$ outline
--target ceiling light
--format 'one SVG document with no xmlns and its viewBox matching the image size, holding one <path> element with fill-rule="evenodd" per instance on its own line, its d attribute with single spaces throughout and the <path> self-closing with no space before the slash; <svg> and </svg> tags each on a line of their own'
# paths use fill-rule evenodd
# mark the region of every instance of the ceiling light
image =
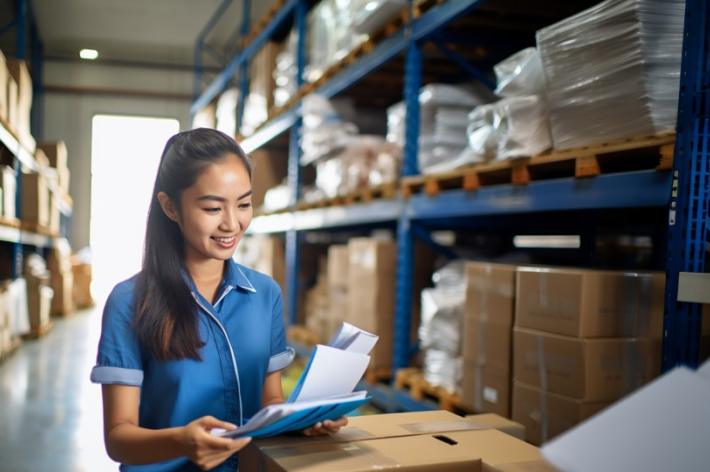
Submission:
<svg viewBox="0 0 710 472">
<path fill-rule="evenodd" d="M 82 49 L 79 54 L 81 59 L 90 60 L 94 60 L 98 58 L 98 51 L 93 49 Z"/>
</svg>

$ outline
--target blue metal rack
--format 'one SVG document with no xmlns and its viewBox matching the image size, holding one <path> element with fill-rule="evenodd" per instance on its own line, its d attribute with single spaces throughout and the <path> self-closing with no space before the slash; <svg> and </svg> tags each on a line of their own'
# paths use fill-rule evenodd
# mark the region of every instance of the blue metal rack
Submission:
<svg viewBox="0 0 710 472">
<path fill-rule="evenodd" d="M 669 194 L 673 186 L 669 229 L 664 354 L 664 369 L 680 363 L 694 364 L 701 324 L 698 305 L 676 302 L 678 273 L 685 271 L 704 272 L 705 231 L 710 229 L 707 219 L 708 183 L 708 124 L 710 105 L 707 38 L 708 6 L 704 0 L 688 0 L 675 164 L 674 172 L 643 171 L 603 175 L 588 179 L 559 179 L 532 183 L 526 186 L 505 185 L 485 187 L 474 192 L 459 190 L 444 191 L 437 196 L 416 195 L 406 200 L 398 199 L 295 212 L 293 205 L 298 197 L 299 179 L 297 132 L 300 125 L 300 110 L 297 106 L 279 115 L 242 142 L 244 149 L 251 152 L 287 130 L 291 130 L 288 177 L 295 191 L 290 212 L 254 218 L 250 231 L 258 233 L 285 233 L 287 241 L 289 320 L 294 321 L 298 266 L 299 232 L 361 227 L 368 225 L 397 226 L 398 250 L 394 368 L 408 367 L 412 348 L 410 341 L 412 284 L 415 234 L 434 221 L 467 221 L 492 216 L 518 217 L 522 215 L 546 212 L 652 207 L 661 210 L 669 206 Z M 317 92 L 327 97 L 336 96 L 396 56 L 405 53 L 404 96 L 407 112 L 403 175 L 416 175 L 419 120 L 418 93 L 422 83 L 422 42 L 437 41 L 444 27 L 484 3 L 480 0 L 457 0 L 436 5 L 375 46 L 373 50 L 323 84 Z M 224 71 L 193 104 L 191 111 L 197 112 L 221 91 L 237 67 L 244 63 L 277 28 L 296 14 L 300 41 L 305 37 L 302 19 L 307 7 L 303 0 L 290 0 L 255 41 L 233 59 Z M 426 409 L 433 405 L 415 404 L 404 393 L 390 389 L 377 392 L 380 399 L 392 409 Z M 299 46 L 299 81 L 303 70 L 303 42 Z"/>
</svg>

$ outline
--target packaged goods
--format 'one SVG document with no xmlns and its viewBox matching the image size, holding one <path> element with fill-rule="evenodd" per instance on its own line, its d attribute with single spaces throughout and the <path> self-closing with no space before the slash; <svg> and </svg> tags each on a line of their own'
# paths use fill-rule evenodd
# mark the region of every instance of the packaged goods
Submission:
<svg viewBox="0 0 710 472">
<path fill-rule="evenodd" d="M 273 71 L 273 77 L 275 86 L 273 94 L 273 106 L 280 107 L 284 105 L 296 94 L 298 69 L 296 62 L 296 51 L 298 43 L 298 37 L 297 30 L 293 28 L 286 39 L 280 47 L 276 57 L 275 67 Z"/>
<path fill-rule="evenodd" d="M 230 136 L 236 136 L 237 132 L 237 125 L 236 121 L 238 100 L 240 99 L 239 94 L 239 90 L 236 88 L 230 88 L 221 94 L 217 102 L 216 109 L 216 122 L 215 127 L 216 129 L 225 133 Z"/>
<path fill-rule="evenodd" d="M 536 48 L 530 47 L 520 51 L 494 66 L 494 70 L 497 81 L 497 87 L 494 93 L 500 97 L 521 97 L 533 95 L 544 96 L 545 92 L 544 76 L 542 70 L 542 66 L 539 54 Z"/>
<path fill-rule="evenodd" d="M 359 34 L 365 34 L 370 35 L 379 31 L 394 17 L 402 11 L 407 5 L 407 0 L 352 0 L 349 7 L 351 14 L 351 26 L 352 30 Z"/>
<path fill-rule="evenodd" d="M 676 120 L 685 7 L 684 0 L 607 0 L 591 8 L 537 32 L 537 47 L 540 53 L 546 87 L 553 142 L 556 149 L 565 149 L 630 137 L 651 135 L 674 129 Z"/>
</svg>

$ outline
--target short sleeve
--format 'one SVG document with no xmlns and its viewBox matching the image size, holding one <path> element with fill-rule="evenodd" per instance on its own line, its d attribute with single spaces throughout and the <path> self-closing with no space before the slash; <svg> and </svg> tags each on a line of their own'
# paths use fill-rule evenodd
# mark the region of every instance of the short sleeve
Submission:
<svg viewBox="0 0 710 472">
<path fill-rule="evenodd" d="M 91 381 L 100 384 L 116 384 L 132 386 L 141 386 L 143 381 L 142 357 L 138 341 L 132 328 L 133 314 L 133 280 L 129 280 L 116 286 L 109 296 L 104 309 L 102 321 L 102 330 L 98 348 L 97 363 L 91 373 Z"/>
<path fill-rule="evenodd" d="M 272 304 L 271 337 L 271 348 L 269 364 L 267 369 L 268 373 L 280 370 L 290 365 L 295 356 L 295 352 L 293 348 L 287 346 L 285 336 L 285 331 L 283 311 L 283 301 L 280 288 L 273 280 L 270 292 L 273 300 Z"/>
</svg>

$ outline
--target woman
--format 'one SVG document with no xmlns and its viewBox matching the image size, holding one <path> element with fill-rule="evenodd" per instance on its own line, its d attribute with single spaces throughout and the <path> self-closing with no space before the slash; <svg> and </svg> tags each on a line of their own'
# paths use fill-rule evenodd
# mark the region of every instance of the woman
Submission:
<svg viewBox="0 0 710 472">
<path fill-rule="evenodd" d="M 283 402 L 280 370 L 289 365 L 295 354 L 285 343 L 282 299 L 278 285 L 269 277 L 239 265 L 231 259 L 252 218 L 251 163 L 238 144 L 231 137 L 212 129 L 198 129 L 177 134 L 168 141 L 161 159 L 148 216 L 142 271 L 132 278 L 115 286 L 105 305 L 97 364 L 90 375 L 93 382 L 102 384 L 106 448 L 110 457 L 121 463 L 121 470 L 171 471 L 208 470 L 237 470 L 237 452 L 249 442 L 250 438 L 230 439 L 210 435 L 211 428 L 235 429 L 265 405 Z M 305 434 L 337 432 L 348 420 L 344 419 L 313 426 Z"/>
</svg>

